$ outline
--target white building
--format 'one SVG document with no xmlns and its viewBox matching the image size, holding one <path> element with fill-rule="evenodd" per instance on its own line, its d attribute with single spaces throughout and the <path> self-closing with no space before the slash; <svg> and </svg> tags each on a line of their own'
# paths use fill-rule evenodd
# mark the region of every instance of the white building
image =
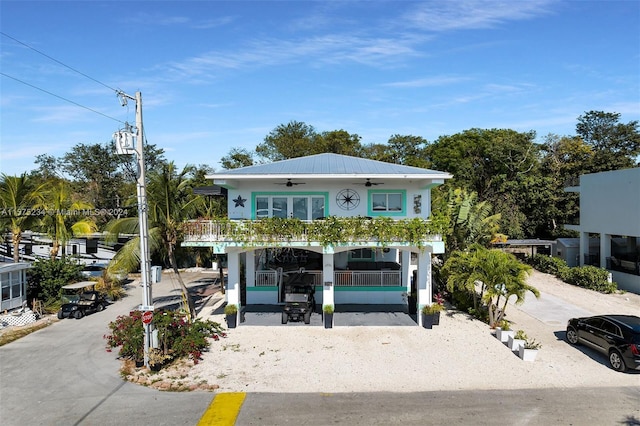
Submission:
<svg viewBox="0 0 640 426">
<path fill-rule="evenodd" d="M 335 244 L 295 237 L 271 239 L 251 234 L 251 224 L 268 217 L 296 218 L 308 226 L 331 217 L 388 218 L 398 223 L 402 220 L 417 219 L 427 224 L 431 214 L 431 189 L 451 177 L 448 173 L 335 154 L 321 154 L 224 171 L 206 177 L 228 191 L 228 222 L 193 222 L 182 245 L 196 247 L 212 247 L 214 253 L 227 255 L 228 277 L 227 300 L 229 304 L 277 304 L 282 302 L 282 279 L 278 271 L 302 269 L 314 277 L 316 301 L 325 305 L 356 304 L 407 304 L 407 293 L 416 294 L 418 307 L 432 303 L 431 255 L 445 252 L 441 235 L 421 235 L 419 243 L 394 239 L 374 240 L 365 235 Z M 248 230 L 242 241 L 228 237 L 227 227 L 241 224 Z"/>
<path fill-rule="evenodd" d="M 579 225 L 565 225 L 565 228 L 580 232 L 580 265 L 596 265 L 610 270 L 619 288 L 640 294 L 640 168 L 634 168 L 584 175 L 580 177 L 580 186 L 567 188 L 566 191 L 580 193 L 580 218 Z"/>
</svg>

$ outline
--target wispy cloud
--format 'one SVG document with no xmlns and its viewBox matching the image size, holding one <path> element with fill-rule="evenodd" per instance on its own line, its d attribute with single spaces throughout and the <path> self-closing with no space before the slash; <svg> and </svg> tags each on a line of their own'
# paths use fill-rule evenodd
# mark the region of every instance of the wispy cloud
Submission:
<svg viewBox="0 0 640 426">
<path fill-rule="evenodd" d="M 407 24 L 420 29 L 437 32 L 441 31 L 490 28 L 508 21 L 529 19 L 550 13 L 550 5 L 557 2 L 553 0 L 527 1 L 480 1 L 474 0 L 452 1 L 443 1 L 437 0 L 422 3 L 404 16 Z"/>
<path fill-rule="evenodd" d="M 384 87 L 411 88 L 428 87 L 442 86 L 449 85 L 471 80 L 471 77 L 447 76 L 433 76 L 424 78 L 412 80 L 395 82 L 383 84 Z"/>
<path fill-rule="evenodd" d="M 195 29 L 209 29 L 227 25 L 233 22 L 235 18 L 231 16 L 225 16 L 212 19 L 193 19 L 189 17 L 177 15 L 166 15 L 159 13 L 139 13 L 139 14 L 122 19 L 124 23 L 148 26 L 162 26 L 166 27 L 177 26 L 187 27 Z"/>
</svg>

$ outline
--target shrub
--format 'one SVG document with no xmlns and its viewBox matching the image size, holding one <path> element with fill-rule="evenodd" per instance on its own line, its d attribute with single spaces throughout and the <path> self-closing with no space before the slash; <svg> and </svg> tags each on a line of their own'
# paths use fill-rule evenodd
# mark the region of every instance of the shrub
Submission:
<svg viewBox="0 0 640 426">
<path fill-rule="evenodd" d="M 67 284 L 83 280 L 80 271 L 84 266 L 78 263 L 71 256 L 59 259 L 39 259 L 34 262 L 29 272 L 28 285 L 28 296 L 29 300 L 36 298 L 43 301 L 46 306 L 54 306 L 59 305 L 61 293 L 61 287 Z"/>
<path fill-rule="evenodd" d="M 423 314 L 428 315 L 432 315 L 441 311 L 444 309 L 443 305 L 436 303 L 428 305 L 424 305 L 421 310 Z"/>
<path fill-rule="evenodd" d="M 187 320 L 184 314 L 173 311 L 156 311 L 154 315 L 154 324 L 158 332 L 158 347 L 150 352 L 150 361 L 161 363 L 172 360 L 189 357 L 197 364 L 203 351 L 209 347 L 210 342 L 207 338 L 211 337 L 215 340 L 226 336 L 219 324 L 208 320 L 204 321 L 197 319 L 192 323 Z M 104 336 L 107 341 L 107 351 L 120 346 L 119 358 L 129 359 L 139 362 L 144 358 L 143 347 L 144 331 L 141 311 L 134 311 L 128 316 L 120 316 L 108 325 L 112 333 Z"/>
<path fill-rule="evenodd" d="M 536 269 L 542 272 L 552 274 L 558 276 L 564 272 L 569 269 L 568 265 L 563 259 L 555 257 L 551 257 L 547 255 L 537 254 L 532 257 L 527 258 L 528 262 Z"/>
<path fill-rule="evenodd" d="M 571 268 L 562 279 L 569 283 L 581 287 L 605 293 L 611 293 L 617 291 L 617 284 L 608 281 L 609 272 L 604 269 L 589 265 L 586 266 Z"/>
</svg>

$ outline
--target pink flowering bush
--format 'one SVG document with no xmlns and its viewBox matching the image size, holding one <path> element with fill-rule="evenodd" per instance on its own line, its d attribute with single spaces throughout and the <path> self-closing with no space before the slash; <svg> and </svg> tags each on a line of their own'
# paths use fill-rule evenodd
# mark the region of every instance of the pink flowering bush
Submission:
<svg viewBox="0 0 640 426">
<path fill-rule="evenodd" d="M 210 342 L 208 338 L 218 341 L 222 337 L 226 337 L 220 324 L 207 320 L 203 321 L 197 318 L 194 322 L 189 322 L 183 313 L 172 311 L 155 311 L 153 323 L 158 332 L 158 348 L 153 350 L 154 356 L 150 361 L 159 360 L 163 363 L 173 360 L 188 357 L 197 364 L 201 358 L 202 352 L 208 349 Z M 112 333 L 104 336 L 107 341 L 107 351 L 120 346 L 119 354 L 120 358 L 130 359 L 138 362 L 142 361 L 144 356 L 143 352 L 144 332 L 141 311 L 132 311 L 129 316 L 120 316 L 108 325 Z"/>
</svg>

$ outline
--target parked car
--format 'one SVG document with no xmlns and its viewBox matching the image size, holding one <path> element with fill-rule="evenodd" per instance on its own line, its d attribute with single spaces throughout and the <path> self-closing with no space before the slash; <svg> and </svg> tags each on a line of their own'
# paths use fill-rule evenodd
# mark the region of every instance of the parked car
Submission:
<svg viewBox="0 0 640 426">
<path fill-rule="evenodd" d="M 89 278 L 95 277 L 94 278 L 102 277 L 106 268 L 106 265 L 94 263 L 95 264 L 91 264 L 87 265 L 82 269 L 81 274 L 86 277 Z"/>
<path fill-rule="evenodd" d="M 109 304 L 102 294 L 94 290 L 95 281 L 83 281 L 77 283 L 69 284 L 62 287 L 62 305 L 57 314 L 58 319 L 71 318 L 80 319 L 90 313 L 101 311 Z"/>
<path fill-rule="evenodd" d="M 608 356 L 609 362 L 612 368 L 618 371 L 624 371 L 628 369 L 640 370 L 640 317 L 629 315 L 601 315 L 591 317 L 573 318 L 568 321 L 566 336 L 567 341 L 574 345 L 583 344 Z"/>
</svg>

